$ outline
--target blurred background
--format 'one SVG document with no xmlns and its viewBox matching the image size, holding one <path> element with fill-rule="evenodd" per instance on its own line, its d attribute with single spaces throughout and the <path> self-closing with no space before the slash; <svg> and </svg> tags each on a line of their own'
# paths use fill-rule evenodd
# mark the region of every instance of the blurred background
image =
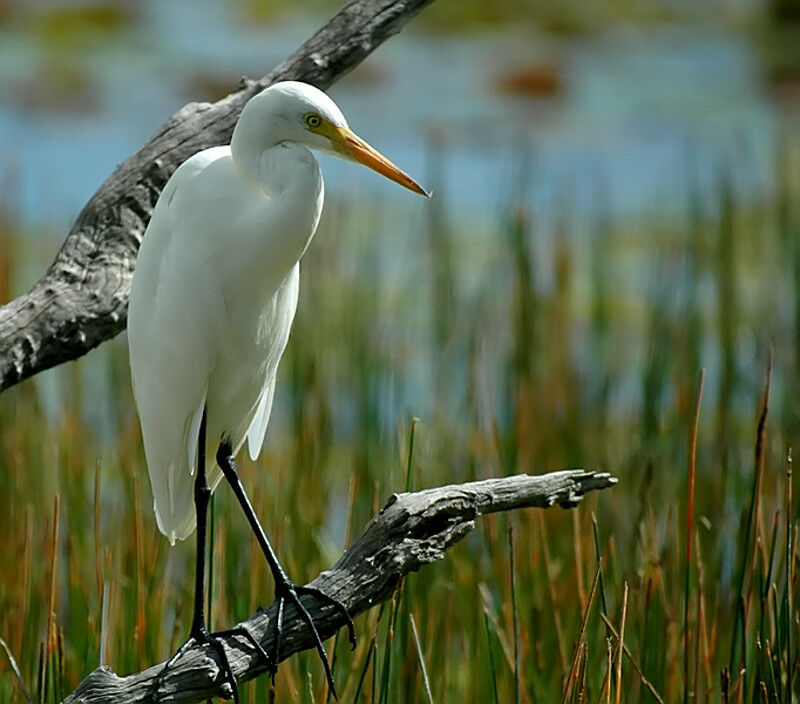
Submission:
<svg viewBox="0 0 800 704">
<path fill-rule="evenodd" d="M 623 700 L 791 701 L 800 630 L 795 614 L 796 512 L 786 489 L 787 454 L 800 429 L 800 9 L 798 0 L 608 0 L 591 4 L 572 0 L 438 0 L 330 90 L 355 131 L 435 192 L 427 203 L 358 167 L 321 156 L 328 194 L 320 230 L 303 262 L 299 313 L 281 371 L 265 452 L 256 464 L 241 458 L 245 482 L 291 576 L 302 582 L 330 564 L 392 491 L 493 476 L 582 466 L 612 471 L 621 484 L 570 513 L 557 510 L 491 517 L 443 562 L 409 578 L 394 602 L 357 619 L 362 641 L 354 654 L 337 647 L 336 673 L 347 701 L 423 700 L 420 659 L 426 659 L 434 701 L 552 701 L 561 696 L 599 553 L 604 555 L 602 599 L 594 600 L 570 701 L 596 701 L 607 689 L 607 649 L 617 645 L 600 612 L 619 626 L 626 583 L 628 596 Z M 128 376 L 126 345 L 122 335 L 78 361 L 39 375 L 0 396 L 0 631 L 34 700 L 56 702 L 102 661 L 123 674 L 163 659 L 189 632 L 193 544 L 170 549 L 157 532 Z M 84 203 L 111 171 L 187 101 L 215 101 L 234 89 L 242 76 L 260 77 L 303 42 L 338 6 L 326 0 L 66 2 L 0 0 L 0 303 L 26 291 L 46 269 Z M 217 495 L 212 622 L 221 629 L 271 601 L 273 587 L 230 495 Z M 281 667 L 275 690 L 280 701 L 315 702 L 326 697 L 316 656 L 302 654 Z M 700 369 L 706 374 L 700 413 L 694 523 L 687 524 L 689 441 Z M 6 658 L 0 657 L 0 700 L 24 699 Z M 764 444 L 754 455 L 770 352 L 774 355 Z M 264 678 L 243 691 L 249 702 L 271 696 Z M 412 612 L 420 628 L 421 652 L 414 649 L 407 627 Z"/>
</svg>

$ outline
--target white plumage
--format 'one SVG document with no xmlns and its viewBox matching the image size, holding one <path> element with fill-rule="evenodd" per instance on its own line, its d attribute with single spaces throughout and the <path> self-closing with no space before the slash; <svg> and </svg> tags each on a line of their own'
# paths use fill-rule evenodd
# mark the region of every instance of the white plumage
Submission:
<svg viewBox="0 0 800 704">
<path fill-rule="evenodd" d="M 175 171 L 158 200 L 139 252 L 129 301 L 128 335 L 133 388 L 139 413 L 158 526 L 171 542 L 187 538 L 195 527 L 193 480 L 201 416 L 207 408 L 207 458 L 212 459 L 223 437 L 229 439 L 235 455 L 246 440 L 253 459 L 261 449 L 271 409 L 279 360 L 286 346 L 298 299 L 299 262 L 317 227 L 323 202 L 323 181 L 310 147 L 362 162 L 416 192 L 424 193 L 420 186 L 349 131 L 342 113 L 325 94 L 303 83 L 287 82 L 274 85 L 248 101 L 236 126 L 230 147 L 214 147 L 192 156 Z M 209 466 L 209 483 L 215 487 L 222 475 L 219 468 Z"/>
</svg>

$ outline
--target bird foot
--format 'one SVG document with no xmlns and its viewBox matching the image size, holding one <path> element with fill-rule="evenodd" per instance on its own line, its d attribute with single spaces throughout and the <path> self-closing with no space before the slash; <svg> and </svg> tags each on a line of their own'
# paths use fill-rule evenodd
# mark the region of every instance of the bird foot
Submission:
<svg viewBox="0 0 800 704">
<path fill-rule="evenodd" d="M 318 631 L 310 614 L 299 598 L 302 595 L 314 596 L 336 608 L 346 621 L 351 648 L 355 650 L 356 640 L 354 625 L 350 616 L 342 603 L 318 589 L 313 587 L 295 585 L 284 575 L 280 575 L 276 580 L 276 595 L 277 607 L 275 647 L 274 663 L 279 662 L 281 640 L 283 631 L 283 617 L 285 605 L 288 601 L 295 605 L 299 613 L 312 635 L 315 642 L 315 646 L 324 667 L 327 682 L 334 699 L 338 701 L 334 680 L 328 658 Z M 273 672 L 273 682 L 277 668 Z"/>
<path fill-rule="evenodd" d="M 177 659 L 193 644 L 201 645 L 208 644 L 214 649 L 221 664 L 221 670 L 224 679 L 220 686 L 225 698 L 232 698 L 236 704 L 239 702 L 238 686 L 228 657 L 221 639 L 225 636 L 235 635 L 243 637 L 252 645 L 267 664 L 268 669 L 274 673 L 276 666 L 270 659 L 262 647 L 251 633 L 245 627 L 241 627 L 210 633 L 206 628 L 202 627 L 193 632 L 190 637 L 165 664 L 157 676 L 154 685 L 151 698 L 155 702 L 160 701 L 159 692 L 164 676 Z"/>
</svg>

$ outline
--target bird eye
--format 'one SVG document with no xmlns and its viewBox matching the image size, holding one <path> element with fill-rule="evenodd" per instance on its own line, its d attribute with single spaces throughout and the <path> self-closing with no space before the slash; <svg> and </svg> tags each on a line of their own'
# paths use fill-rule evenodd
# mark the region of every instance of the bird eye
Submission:
<svg viewBox="0 0 800 704">
<path fill-rule="evenodd" d="M 312 113 L 308 113 L 303 118 L 308 127 L 313 128 L 318 128 L 321 124 L 321 119 L 319 115 Z"/>
</svg>

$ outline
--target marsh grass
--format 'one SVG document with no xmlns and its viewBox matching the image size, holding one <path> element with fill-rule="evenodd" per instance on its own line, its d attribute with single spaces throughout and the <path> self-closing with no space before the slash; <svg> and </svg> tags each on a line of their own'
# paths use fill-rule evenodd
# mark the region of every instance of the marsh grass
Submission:
<svg viewBox="0 0 800 704">
<path fill-rule="evenodd" d="M 718 170 L 712 189 L 688 180 L 685 214 L 618 221 L 607 207 L 584 223 L 565 200 L 555 227 L 541 226 L 524 198 L 513 197 L 488 233 L 451 218 L 445 203 L 426 217 L 411 217 L 387 242 L 380 223 L 398 216 L 396 204 L 378 203 L 368 212 L 347 200 L 331 204 L 305 263 L 300 310 L 281 374 L 269 444 L 257 464 L 240 457 L 243 479 L 289 573 L 302 582 L 328 566 L 392 492 L 507 473 L 584 466 L 611 470 L 621 484 L 567 512 L 557 509 L 490 516 L 443 561 L 408 577 L 392 600 L 355 619 L 360 641 L 352 654 L 341 637 L 328 642 L 342 701 L 517 702 L 790 702 L 797 685 L 797 511 L 789 451 L 800 429 L 800 191 L 788 146 L 775 175 L 774 199 L 738 206 L 734 175 Z M 0 604 L 0 632 L 34 702 L 56 702 L 102 661 L 123 674 L 162 660 L 184 640 L 191 619 L 192 542 L 171 549 L 156 531 L 122 339 L 117 339 L 77 361 L 0 396 Z M 219 628 L 243 618 L 272 599 L 272 582 L 230 494 L 222 488 L 215 496 L 214 566 L 209 619 Z M 323 702 L 329 698 L 315 654 L 306 652 L 281 665 L 274 691 L 276 701 Z M 26 247 L 5 218 L 0 256 L 0 294 L 20 289 L 11 278 Z M 0 654 L 0 701 L 25 700 L 8 655 Z M 272 685 L 266 676 L 242 688 L 247 701 L 269 701 Z M 707 368 L 702 400 L 696 383 L 701 367 Z"/>
</svg>

